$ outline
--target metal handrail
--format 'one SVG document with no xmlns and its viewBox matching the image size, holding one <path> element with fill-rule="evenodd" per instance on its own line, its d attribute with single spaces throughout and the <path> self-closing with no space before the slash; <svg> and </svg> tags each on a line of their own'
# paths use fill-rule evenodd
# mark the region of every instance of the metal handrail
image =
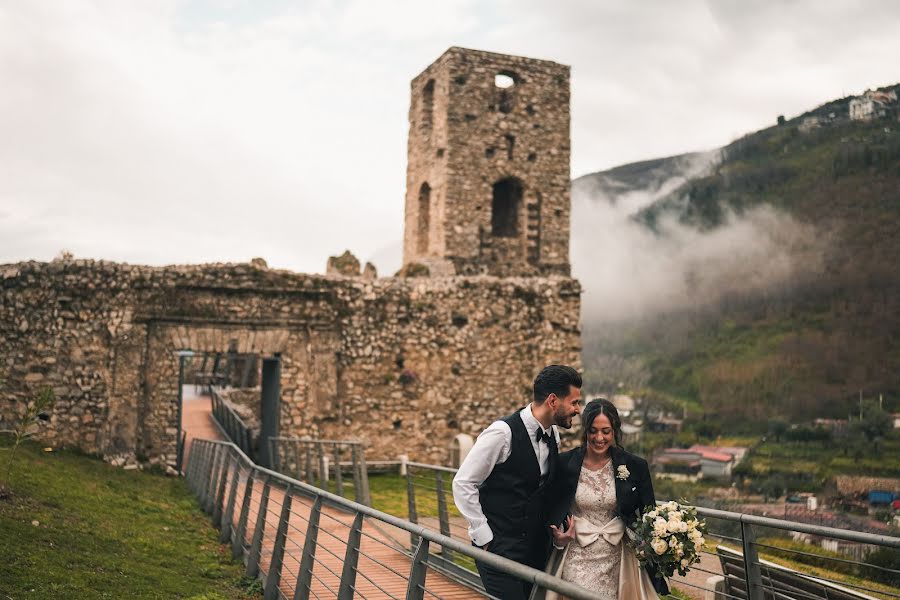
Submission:
<svg viewBox="0 0 900 600">
<path fill-rule="evenodd" d="M 351 440 L 334 440 L 276 436 L 267 438 L 269 454 L 272 460 L 273 469 L 307 483 L 316 485 L 321 489 L 329 490 L 329 481 L 334 481 L 334 489 L 338 496 L 343 496 L 345 491 L 344 466 L 350 466 L 351 482 L 345 482 L 353 487 L 355 502 L 371 506 L 368 472 L 365 456 L 365 448 L 362 442 Z"/>
<path fill-rule="evenodd" d="M 756 542 L 757 530 L 762 527 L 887 548 L 900 549 L 900 537 L 841 529 L 837 528 L 709 508 L 695 507 L 698 515 L 704 518 L 713 519 L 734 523 L 740 527 L 740 537 L 718 536 L 711 532 L 712 536 L 735 541 L 742 545 L 743 578 L 742 583 L 751 593 L 747 595 L 750 600 L 761 600 L 765 591 L 760 566 L 765 563 L 758 557 L 758 548 L 766 546 Z M 448 515 L 447 486 L 442 482 L 445 475 L 457 473 L 458 469 L 437 465 L 400 460 L 401 474 L 405 475 L 407 483 L 407 516 L 412 523 L 421 521 L 422 490 L 428 495 L 427 501 L 433 506 L 437 505 L 437 525 L 441 533 L 449 536 L 454 527 L 459 530 L 460 526 L 451 522 Z M 850 586 L 851 587 L 896 598 L 900 596 L 863 586 Z M 857 565 L 878 569 L 877 565 L 869 565 L 865 562 L 836 559 L 843 563 L 851 562 Z M 723 591 L 700 587 L 700 589 L 727 596 Z M 827 578 L 804 574 L 803 576 L 827 582 Z M 817 556 L 823 560 L 831 560 L 828 556 Z M 794 552 L 788 549 L 779 549 L 785 552 Z M 665 501 L 657 501 L 658 506 Z M 437 561 L 444 556 L 436 556 Z M 465 568 L 455 564 L 460 569 Z"/>
<path fill-rule="evenodd" d="M 239 446 L 243 452 L 249 456 L 255 457 L 254 442 L 254 436 L 251 429 L 228 403 L 222 399 L 215 387 L 210 386 L 210 393 L 212 405 L 212 413 L 213 417 L 227 437 Z"/>
<path fill-rule="evenodd" d="M 354 598 L 358 559 L 366 555 L 361 549 L 361 535 L 367 519 L 395 527 L 418 537 L 420 541 L 411 551 L 411 562 L 406 594 L 408 600 L 421 600 L 427 592 L 426 577 L 429 569 L 436 569 L 428 552 L 430 544 L 437 544 L 534 585 L 577 600 L 596 600 L 597 594 L 533 568 L 482 550 L 431 530 L 326 491 L 256 464 L 234 443 L 214 440 L 194 440 L 186 472 L 187 481 L 205 511 L 212 515 L 214 523 L 221 528 L 221 540 L 231 540 L 235 556 L 244 555 L 248 574 L 263 579 L 265 599 L 287 597 L 281 587 L 288 525 L 295 496 L 312 500 L 312 506 L 303 544 L 291 543 L 302 548 L 293 596 L 294 600 L 306 600 L 310 594 L 313 578 L 320 577 L 314 572 L 316 564 L 324 566 L 315 555 L 322 506 L 327 506 L 354 517 L 348 536 L 337 598 L 341 600 Z M 285 488 L 280 515 L 271 551 L 263 552 L 262 544 L 269 508 L 270 491 L 275 483 Z M 263 482 L 262 494 L 256 506 L 256 523 L 247 545 L 247 534 L 251 532 L 250 507 L 256 482 Z M 239 515 L 235 522 L 237 490 L 244 468 L 247 472 Z M 262 563 L 263 554 L 271 556 L 266 569 Z"/>
</svg>

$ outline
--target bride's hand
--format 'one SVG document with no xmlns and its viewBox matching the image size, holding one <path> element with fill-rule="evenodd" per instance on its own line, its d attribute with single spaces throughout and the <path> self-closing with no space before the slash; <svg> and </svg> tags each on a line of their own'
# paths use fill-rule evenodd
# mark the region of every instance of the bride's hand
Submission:
<svg viewBox="0 0 900 600">
<path fill-rule="evenodd" d="M 565 522 L 566 528 L 564 532 L 554 525 L 550 525 L 551 532 L 553 539 L 553 544 L 558 547 L 565 547 L 570 542 L 574 540 L 576 536 L 574 520 L 573 515 L 568 515 Z"/>
</svg>

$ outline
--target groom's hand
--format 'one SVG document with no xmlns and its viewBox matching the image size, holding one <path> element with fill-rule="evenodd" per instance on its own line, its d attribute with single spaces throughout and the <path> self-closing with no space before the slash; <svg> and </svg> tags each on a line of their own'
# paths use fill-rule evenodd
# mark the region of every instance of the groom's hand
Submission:
<svg viewBox="0 0 900 600">
<path fill-rule="evenodd" d="M 551 532 L 554 546 L 561 548 L 565 547 L 570 542 L 574 540 L 576 536 L 574 521 L 574 516 L 568 515 L 565 521 L 565 531 L 563 531 L 554 525 L 550 525 Z"/>
</svg>

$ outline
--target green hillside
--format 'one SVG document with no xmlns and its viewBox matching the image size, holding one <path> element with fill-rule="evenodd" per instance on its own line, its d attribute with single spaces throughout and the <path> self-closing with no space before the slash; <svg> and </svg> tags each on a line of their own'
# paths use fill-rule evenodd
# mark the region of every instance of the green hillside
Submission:
<svg viewBox="0 0 900 600">
<path fill-rule="evenodd" d="M 886 117 L 867 122 L 847 120 L 847 98 L 823 106 L 800 117 L 747 136 L 724 148 L 722 162 L 706 176 L 690 179 L 685 185 L 634 216 L 652 230 L 669 217 L 700 231 L 712 231 L 753 208 L 768 205 L 814 231 L 813 242 L 819 257 L 789 280 L 756 292 L 725 292 L 712 304 L 627 322 L 584 322 L 585 365 L 589 375 L 610 385 L 618 380 L 631 389 L 641 388 L 645 395 L 676 399 L 695 409 L 698 417 L 732 427 L 738 424 L 757 429 L 775 416 L 798 422 L 820 416 L 845 417 L 858 403 L 860 393 L 869 399 L 883 395 L 886 410 L 898 410 L 900 394 L 900 123 L 895 110 Z M 839 117 L 807 132 L 800 127 L 803 118 L 835 114 Z M 797 261 L 809 260 L 810 247 L 792 248 Z M 615 354 L 622 370 L 610 369 L 609 356 Z"/>
</svg>

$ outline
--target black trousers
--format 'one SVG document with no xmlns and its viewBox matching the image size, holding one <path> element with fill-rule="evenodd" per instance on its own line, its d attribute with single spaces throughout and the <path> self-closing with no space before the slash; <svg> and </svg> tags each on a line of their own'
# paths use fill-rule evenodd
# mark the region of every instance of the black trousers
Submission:
<svg viewBox="0 0 900 600">
<path fill-rule="evenodd" d="M 520 537 L 514 538 L 495 537 L 488 546 L 488 551 L 493 553 L 540 570 L 545 568 L 548 555 L 549 543 L 547 536 L 538 534 L 524 539 Z M 527 600 L 531 592 L 532 584 L 488 565 L 476 559 L 475 564 L 486 590 L 491 596 L 504 600 Z"/>
</svg>

